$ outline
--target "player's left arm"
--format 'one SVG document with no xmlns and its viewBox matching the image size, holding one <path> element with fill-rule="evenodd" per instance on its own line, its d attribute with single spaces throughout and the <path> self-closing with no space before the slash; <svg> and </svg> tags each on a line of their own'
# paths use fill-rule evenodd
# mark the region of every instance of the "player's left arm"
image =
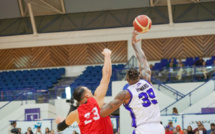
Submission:
<svg viewBox="0 0 215 134">
<path fill-rule="evenodd" d="M 139 62 L 139 66 L 140 78 L 143 79 L 144 79 L 150 82 L 151 84 L 151 70 L 147 61 L 145 54 L 142 49 L 140 45 L 136 44 L 141 40 L 136 38 L 137 34 L 138 33 L 134 30 L 132 34 L 132 45 L 135 51 L 137 58 Z"/>
<path fill-rule="evenodd" d="M 57 117 L 55 121 L 56 123 L 57 125 L 58 123 L 57 128 L 58 130 L 63 131 L 64 130 L 76 121 L 77 121 L 78 124 L 80 122 L 79 119 L 78 111 L 76 110 L 75 110 L 73 111 L 68 115 L 66 119 L 64 119 L 61 117 Z"/>
<path fill-rule="evenodd" d="M 126 100 L 130 99 L 130 97 L 131 97 L 129 92 L 126 90 L 119 92 L 115 98 L 113 99 L 115 100 L 113 100 L 107 104 L 106 104 L 101 108 L 100 113 L 101 117 L 105 117 L 109 115 L 119 108 L 123 103 L 125 103 Z"/>
</svg>

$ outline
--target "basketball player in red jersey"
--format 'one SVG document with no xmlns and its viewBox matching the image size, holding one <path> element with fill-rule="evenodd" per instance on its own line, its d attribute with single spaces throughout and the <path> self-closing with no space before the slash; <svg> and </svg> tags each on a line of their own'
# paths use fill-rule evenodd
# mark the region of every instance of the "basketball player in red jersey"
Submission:
<svg viewBox="0 0 215 134">
<path fill-rule="evenodd" d="M 110 80 L 110 79 L 112 72 L 111 55 L 111 51 L 108 49 L 104 49 L 102 53 L 104 56 L 104 66 L 102 72 L 102 78 L 100 84 L 97 88 L 93 96 L 92 92 L 87 87 L 81 86 L 77 87 L 74 91 L 73 94 L 73 98 L 77 100 L 80 104 L 80 105 L 77 110 L 72 111 L 67 117 L 64 121 L 61 117 L 56 117 L 56 122 L 58 125 L 58 130 L 62 131 L 63 130 L 72 124 L 76 121 L 79 125 L 80 130 L 82 134 L 113 134 L 113 130 L 111 121 L 109 116 L 104 118 L 100 116 L 100 109 L 104 104 L 104 98 L 106 94 Z"/>
</svg>

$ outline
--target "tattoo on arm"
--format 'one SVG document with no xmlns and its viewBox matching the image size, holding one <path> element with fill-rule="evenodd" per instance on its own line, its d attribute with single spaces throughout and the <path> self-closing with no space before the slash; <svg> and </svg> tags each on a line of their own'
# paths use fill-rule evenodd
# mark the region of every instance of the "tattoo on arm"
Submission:
<svg viewBox="0 0 215 134">
<path fill-rule="evenodd" d="M 120 104 L 123 104 L 124 103 L 126 99 L 130 98 L 130 93 L 126 90 L 124 91 L 122 91 L 119 93 L 118 94 L 114 99 L 114 100 L 107 104 L 102 107 L 100 112 L 102 117 L 105 117 L 111 114 L 112 113 L 122 105 Z"/>
<path fill-rule="evenodd" d="M 136 44 L 132 44 L 132 45 L 134 49 L 138 60 L 140 64 L 139 66 L 140 76 L 140 77 L 149 81 L 150 81 L 151 77 L 151 71 L 149 66 L 145 55 L 140 45 L 139 45 L 135 43 Z"/>
</svg>

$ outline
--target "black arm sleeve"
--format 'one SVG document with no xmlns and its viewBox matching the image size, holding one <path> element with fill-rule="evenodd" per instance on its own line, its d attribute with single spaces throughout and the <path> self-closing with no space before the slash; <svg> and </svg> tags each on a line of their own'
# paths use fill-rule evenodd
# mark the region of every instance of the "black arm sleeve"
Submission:
<svg viewBox="0 0 215 134">
<path fill-rule="evenodd" d="M 60 123 L 57 125 L 57 129 L 61 131 L 65 130 L 69 125 L 68 126 L 65 122 L 65 119 L 64 121 Z"/>
<path fill-rule="evenodd" d="M 11 128 L 11 133 L 15 133 L 18 134 L 18 129 L 17 128 L 13 128 L 12 130 Z"/>
</svg>

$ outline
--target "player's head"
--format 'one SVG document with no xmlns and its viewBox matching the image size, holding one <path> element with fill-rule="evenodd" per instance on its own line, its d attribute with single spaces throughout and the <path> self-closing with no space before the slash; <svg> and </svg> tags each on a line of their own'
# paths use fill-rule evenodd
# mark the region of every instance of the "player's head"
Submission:
<svg viewBox="0 0 215 134">
<path fill-rule="evenodd" d="M 93 97 L 93 95 L 91 91 L 91 89 L 90 91 L 87 87 L 81 86 L 80 86 L 76 88 L 75 89 L 73 93 L 73 98 L 79 102 L 83 101 L 81 100 L 86 100 L 91 97 Z"/>
<path fill-rule="evenodd" d="M 138 80 L 139 82 L 139 73 L 135 68 L 131 68 L 127 71 L 126 76 L 126 80 L 128 81 L 129 85 L 135 84 Z"/>
</svg>

